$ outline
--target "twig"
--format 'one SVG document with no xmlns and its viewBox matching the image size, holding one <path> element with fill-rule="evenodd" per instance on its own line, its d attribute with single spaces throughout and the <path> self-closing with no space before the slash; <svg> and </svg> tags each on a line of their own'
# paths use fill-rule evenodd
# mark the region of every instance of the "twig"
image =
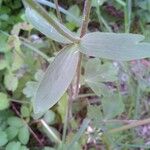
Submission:
<svg viewBox="0 0 150 150">
<path fill-rule="evenodd" d="M 58 1 L 59 0 L 54 0 L 54 4 L 55 2 L 57 16 L 60 22 L 61 24 L 62 22 L 62 20 L 61 15 L 59 10 Z"/>
<path fill-rule="evenodd" d="M 149 124 L 150 122 L 150 118 L 142 120 L 140 120 L 132 123 L 128 125 L 125 125 L 121 127 L 112 129 L 109 131 L 107 132 L 109 133 L 113 133 L 122 131 L 126 130 L 140 126 L 147 124 Z"/>
<path fill-rule="evenodd" d="M 83 20 L 81 30 L 80 37 L 83 37 L 86 33 L 88 25 L 90 12 L 91 8 L 91 0 L 86 0 L 84 6 L 83 16 Z M 80 55 L 79 58 L 77 69 L 77 75 L 76 84 L 75 93 L 75 97 L 78 95 L 79 91 L 79 86 L 81 71 L 81 67 L 82 57 L 82 53 L 78 54 Z"/>
<path fill-rule="evenodd" d="M 25 124 L 26 124 L 30 132 L 37 141 L 41 147 L 42 145 L 43 147 L 43 143 L 42 142 L 34 132 L 26 122 L 21 116 L 19 112 L 15 106 L 16 105 L 12 104 L 12 108 L 15 112 L 17 115 L 18 116 L 21 118 L 24 123 Z"/>
</svg>

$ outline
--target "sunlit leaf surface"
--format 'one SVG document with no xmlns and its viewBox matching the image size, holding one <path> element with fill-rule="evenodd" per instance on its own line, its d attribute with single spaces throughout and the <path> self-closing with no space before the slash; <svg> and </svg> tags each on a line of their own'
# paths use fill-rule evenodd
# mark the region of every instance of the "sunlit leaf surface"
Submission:
<svg viewBox="0 0 150 150">
<path fill-rule="evenodd" d="M 97 57 L 109 59 L 123 61 L 130 61 L 130 60 L 146 58 L 150 57 L 150 43 L 140 42 L 145 38 L 141 35 L 136 34 L 118 33 L 108 33 L 94 32 L 92 33 L 86 34 L 81 40 L 79 47 L 81 52 L 87 54 L 87 55 Z"/>
</svg>

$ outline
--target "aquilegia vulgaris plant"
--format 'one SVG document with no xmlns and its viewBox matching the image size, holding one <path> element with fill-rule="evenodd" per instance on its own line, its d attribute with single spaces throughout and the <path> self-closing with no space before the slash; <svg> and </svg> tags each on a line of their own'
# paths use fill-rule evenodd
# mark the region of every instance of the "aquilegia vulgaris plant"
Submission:
<svg viewBox="0 0 150 150">
<path fill-rule="evenodd" d="M 63 25 L 58 21 L 50 16 L 37 2 L 30 0 L 23 0 L 26 8 L 26 16 L 29 22 L 37 29 L 48 37 L 57 42 L 65 44 L 65 46 L 56 57 L 54 61 L 50 65 L 47 70 L 42 81 L 40 83 L 34 98 L 33 104 L 34 112 L 38 113 L 46 111 L 58 102 L 58 101 L 67 89 L 71 82 L 76 72 L 77 66 L 79 61 L 79 57 L 80 53 L 86 54 L 88 56 L 92 56 L 100 58 L 103 58 L 120 61 L 128 61 L 132 60 L 145 58 L 150 57 L 150 43 L 141 42 L 145 39 L 142 35 L 135 34 L 119 33 L 106 33 L 98 32 L 88 33 L 81 37 L 74 33 L 70 31 Z"/>
</svg>

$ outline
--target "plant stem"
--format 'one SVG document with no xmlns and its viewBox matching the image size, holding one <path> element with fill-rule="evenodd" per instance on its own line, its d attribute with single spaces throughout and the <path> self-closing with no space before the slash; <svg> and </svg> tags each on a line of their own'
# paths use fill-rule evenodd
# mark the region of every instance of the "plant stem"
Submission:
<svg viewBox="0 0 150 150">
<path fill-rule="evenodd" d="M 35 52 L 40 56 L 43 57 L 48 63 L 50 60 L 50 58 L 42 52 L 33 46 L 25 39 L 21 37 L 20 37 L 22 45 L 23 45 L 28 48 Z"/>
<path fill-rule="evenodd" d="M 128 33 L 130 32 L 131 18 L 132 7 L 132 3 L 131 0 L 126 0 L 126 5 L 124 7 L 124 12 L 125 16 L 124 14 L 125 20 L 125 32 Z"/>
<path fill-rule="evenodd" d="M 121 127 L 112 129 L 109 131 L 107 132 L 109 133 L 113 133 L 122 131 L 126 130 L 140 126 L 147 124 L 149 124 L 150 122 L 150 118 L 147 119 L 141 120 L 140 120 L 127 125 L 125 125 Z"/>
<path fill-rule="evenodd" d="M 58 1 L 59 0 L 54 0 L 54 1 L 56 8 L 57 16 L 60 22 L 61 24 L 62 22 L 62 20 L 61 15 L 59 10 Z"/>
<path fill-rule="evenodd" d="M 84 5 L 83 16 L 83 20 L 81 30 L 80 37 L 83 37 L 86 33 L 88 25 L 90 13 L 91 7 L 91 0 L 86 0 Z M 82 53 L 78 54 L 80 55 L 79 58 L 77 69 L 77 76 L 76 83 L 75 94 L 75 98 L 78 94 L 79 92 L 79 88 L 80 84 L 79 86 L 81 71 L 81 67 L 82 57 Z"/>
<path fill-rule="evenodd" d="M 59 25 L 57 21 L 53 20 L 49 14 L 47 13 L 45 9 L 43 9 L 43 7 L 36 2 L 32 0 L 23 0 L 23 2 L 27 3 L 29 6 L 30 7 L 40 15 L 51 25 L 62 35 L 67 38 L 74 43 L 79 43 L 80 41 L 80 39 L 76 37 L 75 37 L 69 33 L 64 30 L 66 29 L 64 29 Z"/>
<path fill-rule="evenodd" d="M 100 10 L 100 6 L 97 6 L 96 9 L 97 15 L 100 23 L 102 23 L 104 25 L 108 32 L 112 32 L 112 30 L 110 26 L 109 26 L 107 22 L 103 17 L 101 14 Z"/>
<path fill-rule="evenodd" d="M 55 134 L 53 130 L 51 130 L 51 129 L 43 119 L 40 120 L 40 121 L 49 134 L 54 138 L 57 143 L 61 144 L 62 142 L 61 141 L 56 134 Z"/>
<path fill-rule="evenodd" d="M 43 146 L 43 143 L 42 142 L 34 132 L 31 128 L 21 116 L 19 112 L 15 106 L 16 105 L 12 104 L 12 109 L 15 111 L 16 115 L 20 117 L 25 125 L 27 126 L 30 132 L 39 144 L 41 146 Z"/>
</svg>

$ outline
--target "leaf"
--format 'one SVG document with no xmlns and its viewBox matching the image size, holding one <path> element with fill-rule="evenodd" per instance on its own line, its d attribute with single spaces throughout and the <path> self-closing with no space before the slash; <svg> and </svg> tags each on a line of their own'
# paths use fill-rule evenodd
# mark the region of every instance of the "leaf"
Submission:
<svg viewBox="0 0 150 150">
<path fill-rule="evenodd" d="M 62 121 L 64 124 L 66 112 L 68 105 L 68 96 L 66 92 L 61 98 L 59 102 L 58 103 L 57 111 L 58 111 L 60 116 L 61 116 Z"/>
<path fill-rule="evenodd" d="M 20 129 L 18 134 L 18 138 L 22 144 L 26 145 L 28 143 L 30 135 L 29 131 L 27 126 L 25 126 L 21 128 Z"/>
<path fill-rule="evenodd" d="M 7 66 L 8 65 L 6 60 L 0 60 L 0 70 L 2 70 L 6 68 Z"/>
<path fill-rule="evenodd" d="M 120 98 L 118 94 L 114 93 L 106 93 L 108 94 L 103 96 L 105 97 L 102 98 L 102 106 L 105 119 L 112 119 L 118 115 L 120 115 L 124 110 L 124 104 L 121 98 Z"/>
<path fill-rule="evenodd" d="M 1 92 L 0 93 L 0 110 L 3 110 L 9 107 L 9 101 L 6 94 L 5 94 Z"/>
<path fill-rule="evenodd" d="M 26 95 L 27 98 L 32 98 L 33 97 L 36 90 L 37 90 L 38 84 L 37 82 L 33 81 L 28 81 L 26 84 L 25 88 L 23 90 L 23 94 Z"/>
<path fill-rule="evenodd" d="M 0 52 L 3 52 L 1 53 L 6 52 L 8 51 L 8 47 L 7 42 L 8 38 L 2 31 L 0 34 Z"/>
<path fill-rule="evenodd" d="M 65 44 L 71 43 L 73 43 L 65 37 L 63 36 L 59 33 L 58 32 L 54 27 L 50 25 L 47 21 L 36 12 L 28 7 L 27 7 L 25 12 L 26 14 L 27 20 L 38 30 L 48 37 L 55 41 L 62 43 L 67 43 Z M 62 28 L 70 34 L 72 34 L 74 34 L 70 32 L 72 31 L 69 31 L 66 27 L 62 25 L 58 22 L 57 22 L 61 28 Z"/>
<path fill-rule="evenodd" d="M 145 38 L 141 35 L 136 34 L 118 33 L 109 33 L 93 32 L 95 33 L 90 33 L 85 35 L 81 40 L 80 45 L 79 43 L 79 48 L 81 52 L 88 55 L 88 56 L 92 56 L 97 57 L 109 59 L 123 61 L 128 61 L 136 59 L 140 59 L 150 57 L 150 43 L 138 43 L 144 39 Z"/>
<path fill-rule="evenodd" d="M 21 146 L 21 143 L 19 142 L 13 142 L 15 141 L 8 143 L 5 150 L 20 150 Z"/>
<path fill-rule="evenodd" d="M 79 18 L 80 18 L 80 10 L 78 6 L 79 5 L 71 5 L 73 6 L 69 7 L 68 11 L 70 15 L 71 13 L 74 17 Z M 67 15 L 66 18 L 67 21 L 77 23 L 73 20 L 75 19 L 73 18 L 69 15 Z M 81 24 L 76 24 L 79 25 Z"/>
<path fill-rule="evenodd" d="M 17 77 L 16 77 L 11 73 L 7 74 L 6 74 L 4 79 L 4 83 L 6 87 L 9 91 L 15 91 L 16 90 L 18 85 L 18 81 Z"/>
<path fill-rule="evenodd" d="M 25 146 L 21 146 L 21 149 L 19 150 L 30 150 Z"/>
<path fill-rule="evenodd" d="M 48 124 L 53 124 L 53 123 L 55 119 L 55 113 L 51 110 L 50 110 L 46 112 L 43 118 L 44 121 Z"/>
<path fill-rule="evenodd" d="M 89 86 L 95 93 L 96 94 L 101 97 L 102 93 L 106 93 L 108 89 L 107 88 L 103 83 L 104 82 L 113 82 L 117 80 L 118 78 L 118 68 L 113 65 L 113 64 L 109 62 L 104 62 L 106 63 L 101 64 L 101 61 L 99 59 L 95 58 L 93 59 L 89 59 L 85 67 L 85 77 L 84 75 L 85 81 Z"/>
<path fill-rule="evenodd" d="M 88 113 L 87 114 L 89 119 L 91 119 L 93 124 L 95 125 L 93 126 L 99 127 L 100 125 L 100 121 L 102 121 L 103 115 L 102 117 L 101 107 L 96 105 L 94 105 L 96 106 L 90 105 L 88 107 Z"/>
<path fill-rule="evenodd" d="M 87 128 L 90 122 L 90 120 L 86 118 L 85 118 L 82 123 L 80 128 L 73 138 L 67 149 L 68 150 L 70 150 L 76 143 L 81 137 Z"/>
<path fill-rule="evenodd" d="M 69 46 L 64 49 L 56 56 L 55 60 L 51 63 L 46 72 L 41 82 L 35 95 L 35 98 L 33 104 L 35 114 L 36 113 L 43 112 L 47 110 L 57 103 L 59 99 L 60 99 L 67 89 L 73 78 L 76 71 L 78 61 L 79 53 L 76 46 Z"/>
<path fill-rule="evenodd" d="M 8 125 L 19 128 L 23 126 L 23 123 L 21 119 L 17 117 L 9 117 L 7 121 Z"/>
<path fill-rule="evenodd" d="M 112 63 L 108 62 L 101 64 L 100 60 L 98 59 L 89 59 L 86 65 L 85 70 L 85 80 L 89 82 L 94 82 L 100 84 L 98 83 L 105 82 L 113 82 L 117 80 L 118 78 L 117 79 L 118 72 L 118 68 L 113 65 Z"/>
<path fill-rule="evenodd" d="M 77 22 L 76 23 L 81 25 L 82 21 L 83 20 L 81 20 L 77 17 L 72 14 L 68 11 L 59 6 L 59 11 L 66 15 L 70 17 L 75 21 L 73 22 Z M 50 7 L 51 8 L 52 8 L 56 9 L 56 5 L 53 3 L 49 1 L 45 0 L 38 0 L 36 1 L 42 4 Z"/>
<path fill-rule="evenodd" d="M 4 131 L 0 131 L 0 147 L 4 145 L 8 142 L 7 135 Z"/>
<path fill-rule="evenodd" d="M 13 139 L 17 136 L 18 132 L 18 128 L 11 126 L 6 129 L 7 136 L 9 141 Z"/>
<path fill-rule="evenodd" d="M 21 115 L 24 117 L 30 117 L 30 111 L 29 107 L 22 105 L 21 108 Z"/>
</svg>

